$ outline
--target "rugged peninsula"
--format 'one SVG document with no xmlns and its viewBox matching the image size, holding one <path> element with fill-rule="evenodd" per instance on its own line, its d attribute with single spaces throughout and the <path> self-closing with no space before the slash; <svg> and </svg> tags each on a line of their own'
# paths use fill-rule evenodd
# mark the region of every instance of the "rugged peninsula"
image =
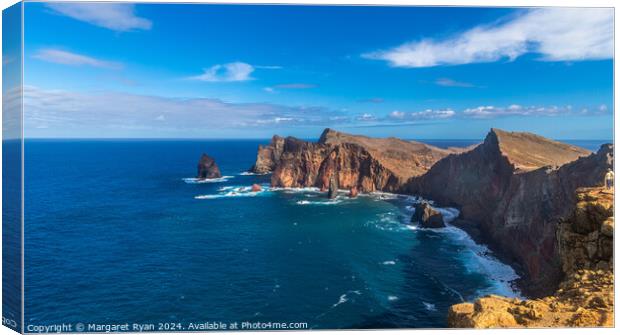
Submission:
<svg viewBox="0 0 620 335">
<path fill-rule="evenodd" d="M 521 269 L 523 292 L 529 296 L 543 296 L 554 292 L 562 277 L 556 234 L 559 222 L 570 214 L 576 205 L 576 189 L 601 185 L 607 169 L 613 166 L 613 146 L 605 145 L 596 153 L 527 133 L 514 133 L 492 129 L 481 145 L 468 152 L 447 157 L 436 164 L 425 174 L 409 181 L 402 191 L 432 199 L 440 204 L 458 207 L 461 211 L 461 220 L 454 223 L 466 229 L 479 232 L 481 240 Z"/>
<path fill-rule="evenodd" d="M 259 147 L 256 162 L 251 171 L 255 173 L 272 173 L 271 184 L 278 187 L 318 187 L 327 191 L 332 176 L 336 176 L 336 183 L 340 189 L 356 189 L 362 192 L 384 191 L 397 192 L 409 178 L 425 173 L 435 162 L 461 149 L 443 149 L 422 143 L 391 138 L 378 139 L 341 133 L 327 128 L 322 134 L 318 142 L 309 142 L 290 137 L 274 136 L 269 145 Z"/>
<path fill-rule="evenodd" d="M 382 191 L 424 196 L 440 205 L 459 208 L 461 214 L 454 224 L 470 232 L 518 270 L 521 276 L 519 287 L 528 297 L 544 299 L 523 302 L 499 297 L 484 298 L 473 304 L 456 305 L 451 311 L 449 325 L 456 327 L 480 327 L 566 325 L 609 325 L 609 315 L 602 312 L 595 317 L 569 321 L 568 310 L 589 299 L 585 292 L 613 293 L 612 281 L 611 237 L 613 233 L 613 211 L 604 205 L 604 215 L 586 208 L 600 208 L 589 203 L 603 201 L 587 189 L 601 186 L 606 172 L 613 167 L 613 144 L 603 145 L 596 153 L 529 133 L 491 129 L 482 143 L 472 148 L 458 149 L 442 149 L 421 143 L 393 138 L 377 139 L 347 134 L 326 128 L 318 142 L 304 141 L 291 137 L 274 136 L 270 144 L 259 148 L 253 171 L 257 173 L 272 172 L 271 185 L 283 187 L 318 187 L 326 191 L 334 180 L 341 189 L 354 189 L 360 192 Z M 477 322 L 489 302 L 497 303 L 501 310 L 515 311 L 515 323 L 502 321 L 506 314 L 490 321 Z M 523 313 L 535 315 L 527 320 L 547 320 L 554 307 L 565 312 L 554 322 L 526 322 Z M 529 310 L 534 301 L 549 302 L 548 308 Z M 613 301 L 606 296 L 594 299 L 605 306 L 613 306 Z M 426 222 L 422 216 L 411 219 Z M 583 217 L 595 217 L 592 222 Z"/>
</svg>

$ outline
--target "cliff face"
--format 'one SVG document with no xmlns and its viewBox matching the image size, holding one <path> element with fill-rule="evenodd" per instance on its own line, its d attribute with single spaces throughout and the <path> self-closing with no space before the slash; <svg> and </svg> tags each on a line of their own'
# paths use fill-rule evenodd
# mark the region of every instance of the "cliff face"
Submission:
<svg viewBox="0 0 620 335">
<path fill-rule="evenodd" d="M 332 176 L 336 177 L 338 186 L 343 189 L 357 188 L 360 192 L 385 191 L 397 191 L 409 178 L 425 173 L 436 161 L 455 151 L 445 150 L 421 143 L 405 141 L 393 138 L 377 139 L 346 134 L 326 129 L 317 143 L 304 141 L 292 137 L 282 138 L 275 135 L 270 145 L 258 148 L 257 160 L 252 170 L 258 173 L 273 172 L 271 182 L 272 186 L 283 187 L 318 187 L 325 190 L 329 188 L 329 182 Z"/>
<path fill-rule="evenodd" d="M 249 171 L 259 174 L 264 174 L 272 172 L 275 168 L 280 159 L 283 150 L 285 139 L 279 136 L 273 135 L 270 145 L 264 146 L 260 145 L 258 149 L 256 161 L 254 165 Z"/>
<path fill-rule="evenodd" d="M 496 296 L 483 297 L 472 303 L 461 303 L 451 307 L 448 316 L 448 326 L 464 328 L 531 327 L 578 327 L 613 326 L 614 321 L 613 314 L 614 297 L 613 280 L 613 193 L 597 188 L 584 188 L 578 190 L 576 194 L 577 204 L 571 214 L 559 223 L 557 238 L 561 266 L 565 275 L 557 290 L 553 295 L 539 299 L 527 300 L 512 299 Z"/>
<path fill-rule="evenodd" d="M 596 155 L 580 148 L 553 141 L 529 133 L 511 133 L 493 129 L 482 144 L 469 152 L 449 156 L 435 164 L 426 174 L 411 179 L 403 189 L 406 193 L 419 194 L 443 204 L 460 207 L 462 218 L 474 224 L 484 240 L 492 248 L 521 266 L 524 273 L 524 292 L 529 295 L 540 296 L 550 293 L 557 287 L 561 277 L 561 269 L 556 240 L 556 231 L 560 219 L 568 215 L 576 203 L 575 191 L 578 187 L 595 186 L 601 183 L 607 168 L 611 167 L 613 151 L 611 146 L 603 146 Z"/>
</svg>

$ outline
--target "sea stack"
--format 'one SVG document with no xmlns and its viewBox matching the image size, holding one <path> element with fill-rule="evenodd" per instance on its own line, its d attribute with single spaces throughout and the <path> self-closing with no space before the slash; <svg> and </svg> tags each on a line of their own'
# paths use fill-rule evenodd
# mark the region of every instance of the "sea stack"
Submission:
<svg viewBox="0 0 620 335">
<path fill-rule="evenodd" d="M 337 197 L 338 193 L 338 183 L 336 178 L 334 177 L 336 176 L 332 176 L 330 179 L 329 185 L 328 196 L 329 199 L 334 199 Z"/>
<path fill-rule="evenodd" d="M 411 222 L 416 223 L 425 228 L 441 228 L 445 227 L 443 216 L 440 212 L 433 208 L 426 202 L 422 202 L 415 205 L 415 211 L 411 219 Z"/>
<path fill-rule="evenodd" d="M 357 186 L 353 186 L 350 190 L 349 195 L 350 198 L 356 198 L 358 196 L 359 192 Z"/>
<path fill-rule="evenodd" d="M 208 179 L 221 178 L 222 176 L 219 168 L 214 159 L 208 155 L 203 153 L 199 161 L 197 168 L 197 179 Z"/>
</svg>

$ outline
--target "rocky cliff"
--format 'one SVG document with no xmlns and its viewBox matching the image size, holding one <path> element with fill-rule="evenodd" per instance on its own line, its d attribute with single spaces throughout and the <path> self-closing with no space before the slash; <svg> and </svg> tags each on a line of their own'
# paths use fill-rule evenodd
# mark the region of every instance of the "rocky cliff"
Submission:
<svg viewBox="0 0 620 335">
<path fill-rule="evenodd" d="M 220 170 L 214 159 L 208 155 L 203 153 L 201 157 L 197 166 L 197 179 L 207 179 L 218 178 L 222 177 Z"/>
<path fill-rule="evenodd" d="M 436 162 L 456 150 L 446 150 L 421 143 L 390 138 L 378 139 L 341 133 L 327 128 L 317 142 L 304 141 L 291 137 L 283 138 L 275 135 L 269 145 L 259 147 L 256 162 L 251 170 L 256 173 L 272 172 L 271 185 L 281 187 L 318 187 L 327 191 L 332 176 L 336 177 L 337 185 L 342 189 L 356 189 L 362 192 L 383 191 L 397 191 L 409 178 L 425 173 Z"/>
<path fill-rule="evenodd" d="M 570 215 L 559 222 L 557 240 L 559 257 L 564 276 L 558 288 L 553 295 L 539 299 L 525 300 L 513 299 L 497 296 L 489 296 L 481 298 L 472 303 L 463 303 L 451 306 L 448 316 L 448 326 L 464 328 L 529 327 L 577 327 L 614 326 L 613 311 L 614 300 L 613 279 L 613 193 L 599 188 L 581 188 L 576 194 L 577 203 Z"/>
<path fill-rule="evenodd" d="M 553 292 L 562 277 L 556 234 L 558 223 L 571 212 L 576 203 L 575 192 L 576 188 L 600 185 L 607 168 L 611 167 L 613 159 L 612 145 L 603 146 L 595 155 L 583 149 L 527 133 L 513 133 L 492 129 L 482 144 L 469 152 L 451 155 L 439 161 L 424 175 L 412 178 L 402 190 L 408 193 L 418 194 L 445 205 L 455 206 L 461 209 L 461 217 L 473 228 L 480 232 L 482 240 L 507 259 L 521 268 L 524 293 L 531 296 L 542 296 Z"/>
<path fill-rule="evenodd" d="M 274 135 L 269 145 L 265 146 L 259 145 L 255 164 L 250 170 L 250 172 L 261 174 L 266 174 L 272 172 L 276 167 L 282 153 L 284 145 L 285 139 L 279 136 Z"/>
</svg>

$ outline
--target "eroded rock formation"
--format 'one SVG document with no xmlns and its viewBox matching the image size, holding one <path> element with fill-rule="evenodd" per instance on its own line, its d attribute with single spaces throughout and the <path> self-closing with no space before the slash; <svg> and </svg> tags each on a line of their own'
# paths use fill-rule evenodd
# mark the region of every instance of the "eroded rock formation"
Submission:
<svg viewBox="0 0 620 335">
<path fill-rule="evenodd" d="M 562 268 L 565 272 L 564 278 L 556 292 L 550 296 L 538 299 L 524 300 L 507 298 L 493 295 L 481 298 L 472 303 L 463 303 L 451 306 L 448 316 L 448 326 L 464 328 L 533 327 L 579 327 L 614 326 L 613 311 L 614 300 L 613 277 L 613 254 L 612 250 L 613 232 L 613 194 L 598 188 L 584 188 L 577 191 L 578 202 L 570 216 L 561 222 L 558 229 L 558 237 L 559 251 Z"/>
<path fill-rule="evenodd" d="M 280 159 L 282 152 L 284 144 L 284 138 L 274 135 L 269 145 L 266 146 L 260 145 L 258 149 L 257 154 L 256 161 L 254 165 L 250 170 L 250 172 L 261 174 L 266 174 L 272 172 L 275 168 Z"/>
<path fill-rule="evenodd" d="M 570 213 L 576 204 L 575 190 L 580 187 L 600 185 L 607 168 L 611 167 L 613 159 L 612 145 L 603 146 L 595 155 L 583 149 L 527 133 L 513 133 L 492 129 L 482 144 L 469 152 L 451 155 L 439 161 L 424 175 L 413 178 L 403 189 L 406 193 L 418 194 L 444 205 L 456 206 L 461 209 L 461 217 L 469 222 L 479 231 L 483 241 L 506 258 L 521 267 L 525 294 L 532 296 L 542 296 L 553 292 L 561 278 L 561 269 L 556 240 L 556 232 L 559 221 Z"/>
<path fill-rule="evenodd" d="M 378 139 L 341 133 L 327 128 L 321 136 L 318 142 L 308 142 L 291 137 L 283 138 L 275 135 L 269 145 L 259 147 L 257 159 L 252 171 L 258 173 L 273 172 L 271 182 L 272 186 L 285 187 L 318 187 L 327 191 L 331 176 L 336 176 L 339 188 L 349 189 L 356 187 L 360 192 L 385 191 L 397 191 L 408 180 L 427 171 L 435 162 L 451 153 L 459 151 L 460 149 L 445 150 L 421 143 L 390 138 Z"/>
<path fill-rule="evenodd" d="M 336 178 L 333 174 L 332 177 L 330 179 L 328 193 L 328 198 L 331 199 L 335 199 L 338 195 L 338 183 Z"/>
<path fill-rule="evenodd" d="M 203 153 L 199 161 L 197 168 L 197 179 L 204 179 L 221 178 L 222 176 L 219 168 L 214 159 L 206 154 Z"/>
<path fill-rule="evenodd" d="M 434 209 L 426 202 L 419 202 L 414 207 L 414 213 L 411 219 L 411 223 L 417 223 L 421 226 L 425 228 L 440 228 L 445 227 L 443 216 L 440 212 Z"/>
</svg>

